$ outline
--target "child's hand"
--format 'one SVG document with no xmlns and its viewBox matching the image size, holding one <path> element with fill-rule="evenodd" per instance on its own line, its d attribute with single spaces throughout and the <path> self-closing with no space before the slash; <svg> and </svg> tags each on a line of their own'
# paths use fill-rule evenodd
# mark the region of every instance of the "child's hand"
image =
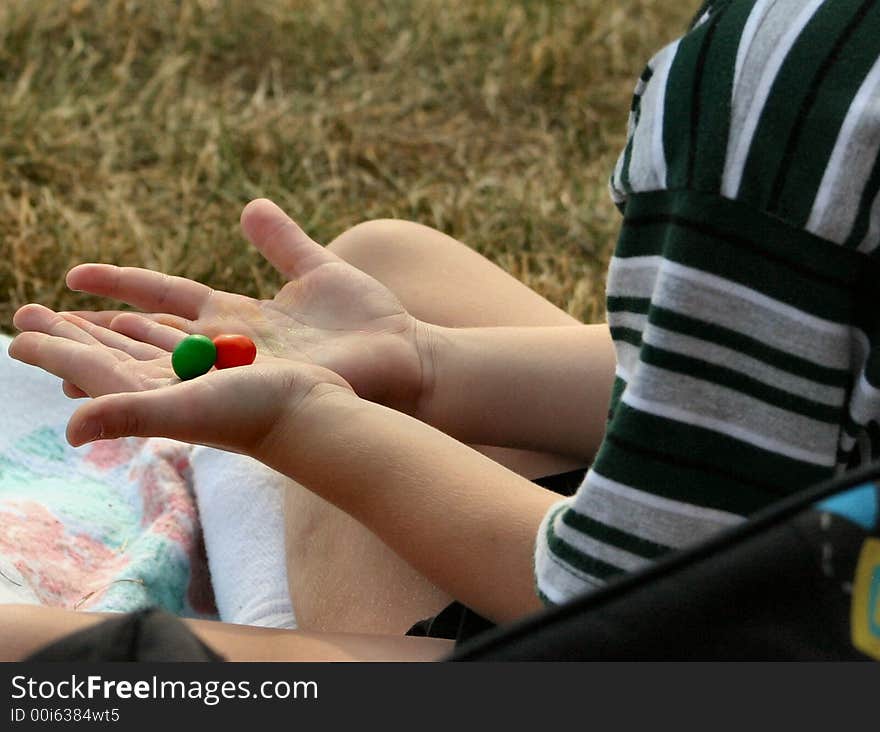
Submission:
<svg viewBox="0 0 880 732">
<path fill-rule="evenodd" d="M 260 300 L 215 290 L 195 282 L 142 269 L 96 264 L 81 265 L 68 272 L 67 283 L 73 289 L 116 298 L 145 311 L 145 315 L 117 312 L 77 314 L 142 342 L 170 351 L 182 331 L 214 337 L 227 332 L 248 335 L 257 345 L 259 353 L 316 364 L 337 372 L 361 396 L 412 414 L 424 388 L 425 326 L 407 313 L 394 294 L 378 281 L 345 262 L 309 238 L 280 208 L 265 199 L 251 202 L 242 212 L 241 221 L 245 234 L 275 268 L 289 280 L 272 300 Z M 177 332 L 156 325 L 172 326 Z"/>
<path fill-rule="evenodd" d="M 76 411 L 68 424 L 67 437 L 74 446 L 96 439 L 124 436 L 162 436 L 243 452 L 265 460 L 267 445 L 284 443 L 286 430 L 296 423 L 296 416 L 305 404 L 332 391 L 355 398 L 348 384 L 333 372 L 310 363 L 296 363 L 262 353 L 252 365 L 213 371 L 187 382 L 179 382 L 171 367 L 171 355 L 167 350 L 139 341 L 68 314 L 63 317 L 40 305 L 28 305 L 16 312 L 15 325 L 23 331 L 9 346 L 10 356 L 56 374 L 87 396 L 96 397 Z M 179 341 L 186 334 L 160 325 L 169 342 L 175 332 Z"/>
</svg>

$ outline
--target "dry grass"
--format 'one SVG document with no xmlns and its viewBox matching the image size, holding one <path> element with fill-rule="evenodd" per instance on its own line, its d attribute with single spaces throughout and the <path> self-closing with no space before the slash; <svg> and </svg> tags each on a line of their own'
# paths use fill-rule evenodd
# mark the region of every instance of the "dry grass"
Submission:
<svg viewBox="0 0 880 732">
<path fill-rule="evenodd" d="M 622 141 L 632 85 L 647 58 L 682 29 L 695 4 L 656 0 L 412 0 L 260 0 L 156 0 L 3 0 L 0 8 L 0 322 L 8 330 L 15 307 L 32 300 L 62 308 L 94 306 L 94 302 L 64 290 L 63 275 L 75 262 L 104 261 L 156 268 L 250 294 L 271 294 L 278 278 L 244 243 L 236 227 L 240 209 L 251 197 L 269 196 L 287 209 L 317 240 L 326 242 L 352 224 L 375 217 L 404 217 L 432 225 L 472 245 L 559 305 L 586 321 L 602 317 L 602 277 L 619 218 L 606 195 L 606 181 Z"/>
</svg>

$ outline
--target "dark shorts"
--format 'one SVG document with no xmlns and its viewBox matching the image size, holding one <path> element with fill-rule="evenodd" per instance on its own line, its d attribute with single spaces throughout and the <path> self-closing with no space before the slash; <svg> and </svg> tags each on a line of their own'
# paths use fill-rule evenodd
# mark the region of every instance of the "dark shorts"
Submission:
<svg viewBox="0 0 880 732">
<path fill-rule="evenodd" d="M 493 627 L 493 623 L 460 603 L 453 602 L 436 615 L 417 622 L 405 635 L 449 639 L 461 642 Z M 573 495 L 582 482 L 586 472 L 586 468 L 536 479 L 531 481 L 563 496 Z"/>
</svg>

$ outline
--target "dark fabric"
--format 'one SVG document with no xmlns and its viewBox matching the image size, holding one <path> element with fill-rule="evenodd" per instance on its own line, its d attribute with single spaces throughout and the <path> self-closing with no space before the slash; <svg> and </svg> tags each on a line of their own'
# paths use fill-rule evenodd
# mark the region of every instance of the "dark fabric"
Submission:
<svg viewBox="0 0 880 732">
<path fill-rule="evenodd" d="M 570 496 L 574 494 L 583 481 L 587 471 L 586 467 L 572 471 L 535 479 L 532 482 L 554 492 L 563 496 Z"/>
<path fill-rule="evenodd" d="M 832 481 L 769 509 L 741 526 L 693 549 L 671 556 L 652 567 L 616 581 L 601 590 L 503 629 L 494 629 L 456 648 L 452 660 L 506 661 L 521 660 L 868 660 L 851 642 L 851 623 L 870 623 L 852 611 L 854 571 L 862 549 L 873 545 L 880 532 L 877 516 L 880 470 L 875 466 L 852 477 Z M 829 502 L 815 503 L 830 496 L 857 495 L 873 506 L 873 525 L 861 521 L 859 516 L 836 512 Z M 880 609 L 869 607 L 871 617 Z"/>
<path fill-rule="evenodd" d="M 225 660 L 205 644 L 178 618 L 158 609 L 148 609 L 109 619 L 99 624 L 67 636 L 25 658 L 24 661 L 72 661 L 95 662 L 143 661 L 149 662 L 184 661 L 220 661 Z"/>
<path fill-rule="evenodd" d="M 492 622 L 458 602 L 453 602 L 436 615 L 418 622 L 407 631 L 406 635 L 424 637 L 440 638 L 454 640 L 459 643 L 472 638 L 494 627 Z M 586 468 L 536 479 L 531 481 L 563 496 L 572 496 L 585 478 Z"/>
</svg>

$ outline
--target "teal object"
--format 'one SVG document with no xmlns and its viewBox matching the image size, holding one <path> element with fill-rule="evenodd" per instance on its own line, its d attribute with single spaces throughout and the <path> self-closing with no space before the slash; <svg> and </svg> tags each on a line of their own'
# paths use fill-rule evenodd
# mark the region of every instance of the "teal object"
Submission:
<svg viewBox="0 0 880 732">
<path fill-rule="evenodd" d="M 216 359 L 216 348 L 211 339 L 203 335 L 188 335 L 175 348 L 172 355 L 172 366 L 174 371 L 181 380 L 188 380 L 202 375 L 208 372 L 214 364 Z"/>
<path fill-rule="evenodd" d="M 816 505 L 819 510 L 839 515 L 862 527 L 869 532 L 880 526 L 880 492 L 874 482 L 870 482 L 833 496 Z"/>
</svg>

